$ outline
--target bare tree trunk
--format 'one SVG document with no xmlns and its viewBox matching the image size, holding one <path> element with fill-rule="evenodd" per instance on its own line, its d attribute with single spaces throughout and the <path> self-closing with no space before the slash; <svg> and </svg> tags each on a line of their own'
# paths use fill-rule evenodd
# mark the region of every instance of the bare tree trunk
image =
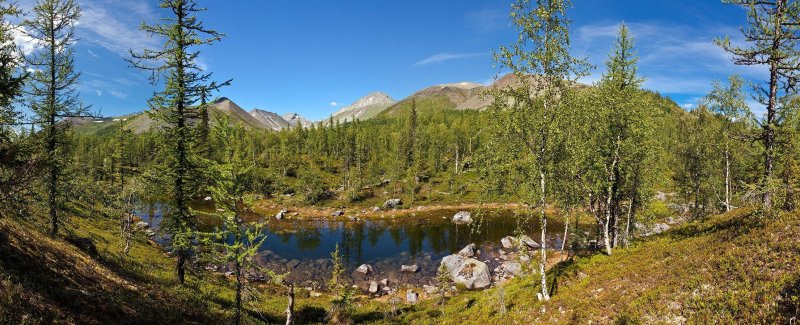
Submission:
<svg viewBox="0 0 800 325">
<path fill-rule="evenodd" d="M 236 278 L 236 301 L 235 324 L 240 325 L 242 316 L 242 276 L 241 265 L 237 259 L 235 264 Z"/>
<path fill-rule="evenodd" d="M 730 188 L 731 190 L 730 181 L 730 153 L 728 148 L 728 144 L 726 142 L 725 159 L 725 211 L 728 212 L 731 210 L 730 197 Z"/>
<path fill-rule="evenodd" d="M 565 215 L 564 235 L 562 242 L 561 248 L 562 260 L 564 259 L 564 255 L 563 254 L 565 250 L 566 246 L 568 233 L 569 225 L 569 215 L 567 215 L 566 217 Z"/>
<path fill-rule="evenodd" d="M 286 312 L 287 317 L 286 320 L 286 325 L 292 325 L 294 322 L 294 289 L 293 284 L 290 284 L 289 287 L 288 298 L 288 302 Z"/>
<path fill-rule="evenodd" d="M 626 226 L 625 231 L 623 242 L 625 247 L 627 248 L 629 244 L 630 236 L 630 228 L 633 210 L 633 199 L 634 201 L 633 197 L 629 202 L 627 214 Z"/>
<path fill-rule="evenodd" d="M 546 263 L 547 262 L 546 255 L 546 229 L 547 221 L 545 199 L 545 176 L 544 172 L 540 172 L 540 176 L 541 196 L 540 201 L 541 217 L 541 242 L 540 246 L 541 248 L 540 252 L 541 258 L 540 264 L 541 284 L 541 292 L 543 300 L 547 301 L 550 299 L 547 288 Z"/>
</svg>

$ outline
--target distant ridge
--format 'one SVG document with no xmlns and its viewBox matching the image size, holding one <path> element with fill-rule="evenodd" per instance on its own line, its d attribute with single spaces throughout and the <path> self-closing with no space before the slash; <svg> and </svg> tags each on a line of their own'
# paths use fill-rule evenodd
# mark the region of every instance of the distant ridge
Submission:
<svg viewBox="0 0 800 325">
<path fill-rule="evenodd" d="M 388 95 L 382 92 L 373 92 L 359 99 L 352 104 L 332 114 L 332 120 L 340 122 L 350 122 L 354 120 L 366 120 L 376 115 L 397 102 Z"/>
</svg>

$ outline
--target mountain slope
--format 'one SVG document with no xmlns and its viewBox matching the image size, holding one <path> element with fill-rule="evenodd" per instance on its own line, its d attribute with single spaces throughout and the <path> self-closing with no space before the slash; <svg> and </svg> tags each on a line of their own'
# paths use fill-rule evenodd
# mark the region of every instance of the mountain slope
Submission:
<svg viewBox="0 0 800 325">
<path fill-rule="evenodd" d="M 417 92 L 388 108 L 379 114 L 379 116 L 391 117 L 404 116 L 410 109 L 412 101 L 415 100 L 418 113 L 429 113 L 437 111 L 454 109 L 474 96 L 478 95 L 485 88 L 479 84 L 468 82 L 462 82 L 460 83 L 439 85 L 427 88 Z"/>
<path fill-rule="evenodd" d="M 265 128 L 277 131 L 289 127 L 289 123 L 276 113 L 259 109 L 252 109 L 249 114 L 261 124 Z"/>
<path fill-rule="evenodd" d="M 299 124 L 300 125 L 305 128 L 310 127 L 313 123 L 313 122 L 296 113 L 287 113 L 281 116 L 281 118 L 282 118 L 287 122 L 290 127 L 294 127 Z"/>
<path fill-rule="evenodd" d="M 382 92 L 373 92 L 359 99 L 352 104 L 332 114 L 332 120 L 340 122 L 350 122 L 354 120 L 366 120 L 377 115 L 392 105 L 396 103 L 390 96 Z"/>
</svg>

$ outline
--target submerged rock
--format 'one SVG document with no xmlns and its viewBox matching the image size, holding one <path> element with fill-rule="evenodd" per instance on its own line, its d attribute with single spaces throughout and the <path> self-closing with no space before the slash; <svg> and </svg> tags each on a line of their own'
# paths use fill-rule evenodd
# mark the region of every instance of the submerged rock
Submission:
<svg viewBox="0 0 800 325">
<path fill-rule="evenodd" d="M 459 224 L 464 224 L 473 222 L 472 221 L 471 215 L 469 212 L 465 211 L 458 211 L 453 217 L 452 222 Z"/>
<path fill-rule="evenodd" d="M 450 279 L 457 283 L 462 284 L 468 289 L 480 289 L 488 287 L 491 283 L 491 278 L 488 266 L 484 263 L 471 258 L 466 258 L 456 254 L 444 257 L 441 263 L 447 271 L 450 277 Z"/>
<path fill-rule="evenodd" d="M 419 269 L 418 265 L 414 264 L 415 265 L 402 265 L 401 268 L 401 272 L 412 273 L 416 273 Z"/>
</svg>

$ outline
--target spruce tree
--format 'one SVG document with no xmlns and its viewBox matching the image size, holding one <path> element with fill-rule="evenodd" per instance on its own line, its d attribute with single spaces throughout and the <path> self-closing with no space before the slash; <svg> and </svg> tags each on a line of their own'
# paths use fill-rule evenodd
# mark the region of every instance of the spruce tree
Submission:
<svg viewBox="0 0 800 325">
<path fill-rule="evenodd" d="M 762 204 L 767 211 L 772 208 L 773 183 L 776 143 L 776 130 L 779 129 L 787 97 L 797 93 L 797 86 L 800 81 L 800 50 L 797 45 L 800 40 L 800 2 L 787 0 L 723 0 L 723 3 L 741 6 L 747 10 L 748 25 L 740 29 L 748 45 L 744 46 L 733 45 L 728 36 L 714 41 L 724 50 L 732 54 L 734 63 L 738 65 L 763 65 L 769 68 L 769 79 L 757 87 L 757 100 L 766 107 L 766 114 L 760 123 L 762 131 L 760 137 L 764 147 L 762 182 Z"/>
<path fill-rule="evenodd" d="M 46 171 L 47 203 L 51 225 L 50 236 L 56 236 L 59 225 L 59 213 L 63 208 L 65 199 L 63 195 L 63 173 L 66 163 L 63 151 L 66 144 L 65 132 L 70 123 L 61 123 L 65 118 L 85 116 L 86 108 L 81 105 L 76 88 L 80 74 L 74 67 L 75 26 L 81 14 L 80 6 L 73 0 L 37 0 L 33 10 L 33 17 L 27 20 L 23 24 L 28 34 L 38 45 L 37 49 L 26 57 L 26 63 L 32 71 L 26 92 L 28 105 L 35 116 L 35 123 L 39 125 L 44 134 L 44 147 Z"/>
<path fill-rule="evenodd" d="M 129 61 L 134 67 L 151 73 L 151 81 L 156 86 L 163 77 L 164 89 L 155 93 L 148 103 L 151 116 L 164 124 L 164 138 L 167 157 L 165 172 L 173 182 L 170 196 L 173 202 L 171 212 L 166 218 L 165 227 L 172 236 L 172 247 L 177 256 L 176 272 L 179 283 L 184 284 L 185 264 L 192 255 L 196 219 L 189 207 L 193 186 L 197 181 L 197 168 L 196 143 L 198 136 L 197 120 L 204 111 L 195 104 L 208 92 L 216 90 L 229 82 L 220 84 L 211 81 L 211 74 L 203 71 L 196 62 L 201 53 L 195 49 L 200 46 L 209 45 L 220 41 L 223 35 L 215 31 L 206 28 L 198 18 L 197 13 L 203 11 L 194 0 L 162 0 L 160 7 L 171 15 L 158 24 L 152 25 L 143 24 L 140 28 L 152 36 L 165 39 L 163 47 L 159 49 L 146 49 L 138 53 L 131 51 Z"/>
</svg>

